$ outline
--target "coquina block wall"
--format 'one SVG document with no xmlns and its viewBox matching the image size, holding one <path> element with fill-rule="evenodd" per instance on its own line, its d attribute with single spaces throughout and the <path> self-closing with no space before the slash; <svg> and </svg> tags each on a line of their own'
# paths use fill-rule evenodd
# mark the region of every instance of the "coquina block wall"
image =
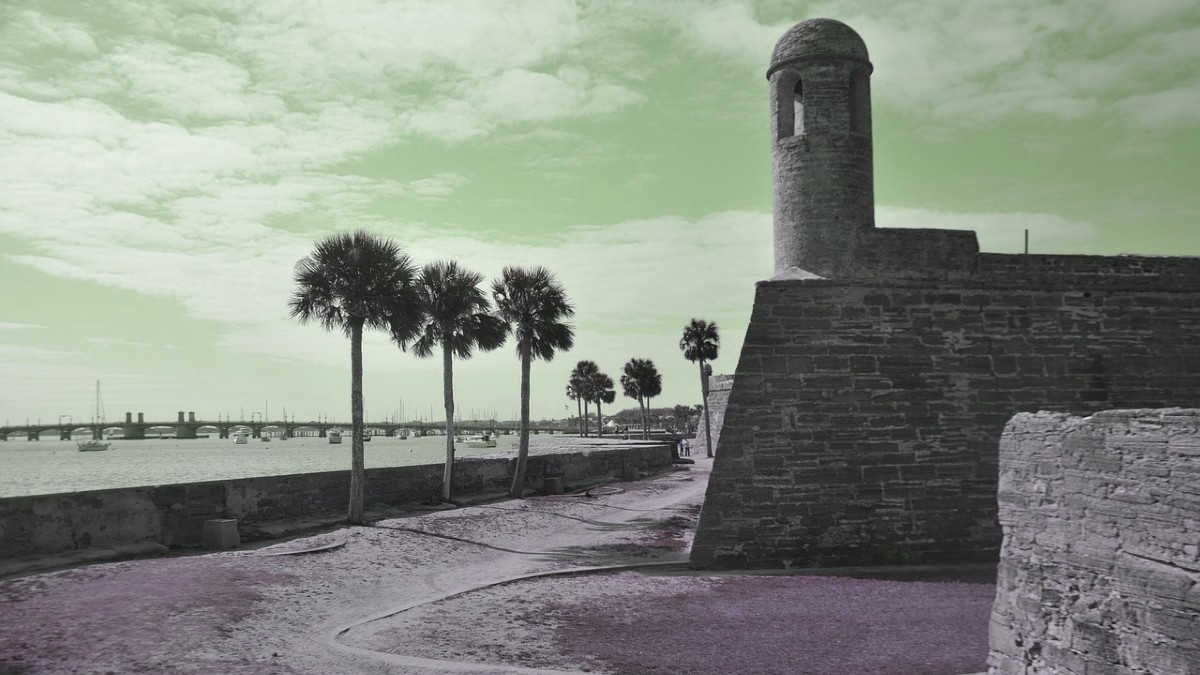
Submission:
<svg viewBox="0 0 1200 675">
<path fill-rule="evenodd" d="M 999 517 L 1004 533 L 996 598 L 991 619 L 989 666 L 999 675 L 1124 675 L 1128 674 L 1183 675 L 1200 671 L 1200 410 L 1110 410 L 1084 418 L 1055 413 L 1020 414 L 1008 423 L 1000 442 Z"/>
<path fill-rule="evenodd" d="M 711 428 L 712 434 L 712 447 L 714 452 L 718 446 L 721 430 L 724 423 L 724 417 L 733 383 L 733 375 L 715 375 L 709 377 L 708 394 L 704 411 L 698 421 L 697 432 L 694 439 L 691 443 L 693 455 L 699 450 L 707 453 L 705 416 L 709 416 L 709 424 L 707 428 Z"/>
<path fill-rule="evenodd" d="M 864 41 L 848 25 L 829 19 L 811 19 L 789 29 L 776 44 L 767 70 L 773 150 L 775 275 L 758 284 L 692 553 L 692 566 L 736 568 L 995 561 L 1002 541 L 996 506 L 999 438 L 1005 422 L 1018 412 L 1044 410 L 1083 413 L 1120 407 L 1200 406 L 1200 258 L 980 254 L 974 232 L 925 229 L 881 229 L 874 226 L 869 80 L 872 68 Z"/>
<path fill-rule="evenodd" d="M 990 255 L 980 256 L 981 268 L 972 281 L 873 281 L 791 280 L 759 282 L 691 559 L 694 566 L 729 568 L 995 561 L 1001 541 L 996 504 L 999 435 L 1015 412 L 1045 410 L 1083 413 L 1112 408 L 1200 407 L 1200 259 Z"/>
</svg>

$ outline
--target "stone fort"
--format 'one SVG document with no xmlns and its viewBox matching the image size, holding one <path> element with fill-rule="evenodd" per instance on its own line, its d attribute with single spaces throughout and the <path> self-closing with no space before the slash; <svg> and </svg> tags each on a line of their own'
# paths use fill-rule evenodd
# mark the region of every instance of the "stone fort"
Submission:
<svg viewBox="0 0 1200 675">
<path fill-rule="evenodd" d="M 1200 407 L 1200 257 L 981 254 L 973 231 L 875 228 L 874 215 L 870 79 L 873 67 L 863 40 L 846 24 L 823 18 L 797 24 L 779 39 L 768 66 L 774 193 L 774 277 L 757 283 L 753 309 L 724 415 L 712 475 L 690 559 L 696 568 L 761 568 L 996 561 L 1001 543 L 997 496 L 1001 432 L 1014 414 L 1042 410 L 1081 415 L 1114 408 Z"/>
</svg>

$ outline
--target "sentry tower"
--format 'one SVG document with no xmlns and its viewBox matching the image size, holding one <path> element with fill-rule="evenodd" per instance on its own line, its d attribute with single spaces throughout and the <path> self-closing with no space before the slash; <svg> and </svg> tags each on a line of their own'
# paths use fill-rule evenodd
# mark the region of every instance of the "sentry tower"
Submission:
<svg viewBox="0 0 1200 675">
<path fill-rule="evenodd" d="M 796 268 L 825 277 L 842 277 L 853 271 L 861 238 L 874 228 L 873 163 L 870 91 L 870 76 L 873 70 L 864 41 L 852 28 L 834 19 L 818 18 L 799 23 L 786 32 L 775 45 L 767 75 L 770 85 L 773 153 L 775 272 L 778 276 Z"/>
</svg>

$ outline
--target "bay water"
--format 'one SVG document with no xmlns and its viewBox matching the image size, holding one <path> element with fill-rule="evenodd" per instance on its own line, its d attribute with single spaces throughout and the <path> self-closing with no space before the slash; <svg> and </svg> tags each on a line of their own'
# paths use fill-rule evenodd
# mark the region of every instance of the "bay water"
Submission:
<svg viewBox="0 0 1200 675">
<path fill-rule="evenodd" d="M 80 452 L 75 441 L 14 439 L 0 442 L 0 498 L 30 495 L 254 477 L 343 470 L 350 468 L 351 442 L 347 432 L 341 444 L 330 444 L 325 437 L 296 437 L 285 440 L 250 438 L 246 444 L 236 444 L 232 438 L 220 439 L 215 437 L 183 440 L 170 438 L 137 440 L 113 439 L 108 451 Z M 399 438 L 378 436 L 363 444 L 366 468 L 443 463 L 445 455 L 445 436 Z M 495 448 L 467 448 L 459 443 L 455 457 L 516 455 L 510 446 L 517 437 L 500 435 Z"/>
</svg>

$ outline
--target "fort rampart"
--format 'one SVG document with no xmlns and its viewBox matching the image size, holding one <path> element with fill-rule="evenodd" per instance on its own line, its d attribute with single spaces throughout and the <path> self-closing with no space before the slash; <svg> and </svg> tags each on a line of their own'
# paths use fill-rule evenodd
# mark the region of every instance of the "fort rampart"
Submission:
<svg viewBox="0 0 1200 675">
<path fill-rule="evenodd" d="M 6 498 L 0 499 L 0 558 L 52 554 L 91 547 L 106 547 L 139 542 L 157 542 L 171 547 L 199 545 L 203 540 L 203 522 L 209 519 L 237 519 L 244 530 L 269 521 L 313 518 L 343 513 L 349 500 L 349 471 L 326 472 Z M 567 486 L 610 476 L 621 476 L 626 465 L 643 469 L 671 466 L 669 444 L 631 444 L 621 448 L 529 456 L 526 487 L 540 490 L 546 477 L 559 476 Z M 365 502 L 368 506 L 390 506 L 435 499 L 440 495 L 443 464 L 366 469 Z M 462 458 L 455 463 L 455 495 L 474 495 L 507 491 L 511 482 L 513 459 Z"/>
<path fill-rule="evenodd" d="M 999 446 L 999 518 L 1004 531 L 996 598 L 991 620 L 989 664 L 997 675 L 1091 675 L 1099 673 L 1146 673 L 1176 675 L 1200 672 L 1200 495 L 1200 410 L 1108 410 L 1083 419 L 1059 413 L 1018 414 L 1006 427 Z"/>
<path fill-rule="evenodd" d="M 999 438 L 1004 425 L 1015 413 L 1042 410 L 1083 413 L 1115 408 L 1200 406 L 1200 258 L 1130 256 L 1023 255 L 980 253 L 974 231 L 875 228 L 869 55 L 860 35 L 840 21 L 818 18 L 797 23 L 777 41 L 767 71 L 773 150 L 775 276 L 759 284 L 729 399 L 691 558 L 692 566 L 728 568 L 936 563 L 996 560 L 1001 541 L 996 502 Z"/>
<path fill-rule="evenodd" d="M 952 562 L 996 559 L 1002 539 L 997 518 L 998 444 L 1004 424 L 1017 412 L 1044 410 L 1085 413 L 1106 409 L 1200 405 L 1200 258 L 997 255 L 982 254 L 968 277 L 944 280 L 889 278 L 781 280 L 760 282 L 724 420 L 708 494 L 693 549 L 692 564 L 699 567 L 761 567 Z"/>
</svg>

